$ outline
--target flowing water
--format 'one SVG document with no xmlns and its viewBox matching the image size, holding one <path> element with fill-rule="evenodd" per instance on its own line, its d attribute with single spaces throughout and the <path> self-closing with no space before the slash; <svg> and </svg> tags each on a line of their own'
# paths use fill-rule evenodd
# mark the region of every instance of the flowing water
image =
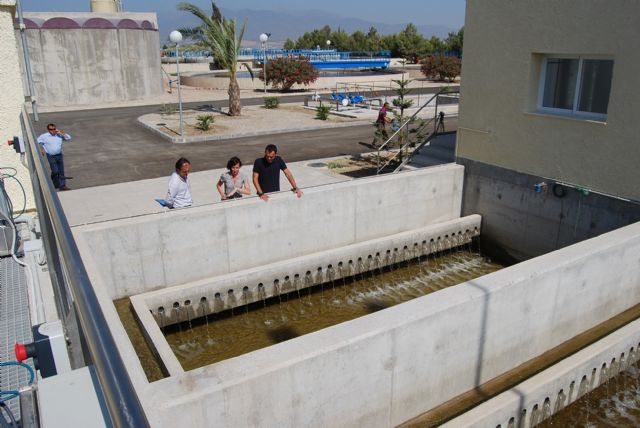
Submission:
<svg viewBox="0 0 640 428">
<path fill-rule="evenodd" d="M 164 333 L 169 344 L 185 370 L 190 370 L 237 356 L 374 312 L 498 270 L 502 266 L 466 249 L 447 251 L 438 257 L 399 263 L 388 269 L 377 269 L 348 280 L 338 279 L 310 289 L 303 289 L 265 301 L 252 304 L 249 308 L 236 308 L 233 313 L 229 311 L 191 320 L 191 326 L 183 324 L 165 328 Z"/>
<path fill-rule="evenodd" d="M 423 257 L 421 261 L 402 262 L 400 266 L 382 271 L 378 267 L 372 272 L 346 280 L 340 279 L 312 290 L 303 289 L 236 310 L 192 320 L 190 329 L 188 323 L 164 329 L 167 339 L 184 368 L 188 370 L 233 357 L 383 309 L 492 272 L 503 267 L 466 248 L 452 251 L 436 258 Z M 640 427 L 640 362 L 633 365 L 538 426 L 546 427 Z M 150 349 L 135 318 L 128 298 L 113 301 L 150 382 L 165 377 Z M 305 278 L 293 278 L 293 284 L 304 282 Z"/>
<path fill-rule="evenodd" d="M 572 404 L 562 411 L 541 423 L 538 427 L 585 427 L 589 428 L 612 427 L 640 427 L 640 362 L 632 365 L 627 369 Z"/>
</svg>

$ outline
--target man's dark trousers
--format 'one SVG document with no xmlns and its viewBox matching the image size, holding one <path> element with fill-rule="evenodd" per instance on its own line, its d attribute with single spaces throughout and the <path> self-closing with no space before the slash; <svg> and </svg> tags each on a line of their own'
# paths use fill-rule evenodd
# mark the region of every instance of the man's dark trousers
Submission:
<svg viewBox="0 0 640 428">
<path fill-rule="evenodd" d="M 49 163 L 51 171 L 51 177 L 54 187 L 58 189 L 65 187 L 66 183 L 64 171 L 63 155 L 62 154 L 52 155 L 47 154 L 47 159 Z"/>
</svg>

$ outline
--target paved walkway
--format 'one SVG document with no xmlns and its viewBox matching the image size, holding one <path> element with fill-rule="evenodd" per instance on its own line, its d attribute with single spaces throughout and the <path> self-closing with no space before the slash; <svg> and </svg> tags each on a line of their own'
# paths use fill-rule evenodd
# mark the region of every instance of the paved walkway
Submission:
<svg viewBox="0 0 640 428">
<path fill-rule="evenodd" d="M 164 177 L 95 187 L 58 193 L 70 226 L 74 226 L 157 213 L 168 212 L 169 210 L 160 206 L 153 198 L 164 198 L 167 190 L 168 174 Z M 299 187 L 303 189 L 353 179 L 345 175 L 336 174 L 325 166 L 330 159 L 287 163 L 293 173 Z M 194 207 L 216 203 L 234 203 L 234 200 L 222 202 L 216 189 L 216 183 L 224 169 L 218 168 L 212 170 L 197 172 L 190 174 L 192 186 L 192 196 L 194 200 Z M 290 185 L 281 173 L 281 189 L 290 189 Z M 250 177 L 252 172 L 252 165 L 244 165 L 242 171 Z M 252 184 L 252 192 L 256 192 Z"/>
</svg>

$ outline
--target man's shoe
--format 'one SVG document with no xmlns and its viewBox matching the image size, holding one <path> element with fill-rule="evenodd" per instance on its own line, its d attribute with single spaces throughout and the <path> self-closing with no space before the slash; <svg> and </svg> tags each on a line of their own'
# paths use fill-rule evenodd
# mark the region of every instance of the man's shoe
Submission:
<svg viewBox="0 0 640 428">
<path fill-rule="evenodd" d="M 65 191 L 72 190 L 69 187 L 65 185 L 65 186 L 62 187 L 58 190 Z"/>
</svg>

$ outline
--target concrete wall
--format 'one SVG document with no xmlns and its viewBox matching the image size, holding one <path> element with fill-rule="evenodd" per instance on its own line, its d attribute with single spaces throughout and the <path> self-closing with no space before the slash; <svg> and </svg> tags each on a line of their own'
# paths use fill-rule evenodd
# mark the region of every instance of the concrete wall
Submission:
<svg viewBox="0 0 640 428">
<path fill-rule="evenodd" d="M 159 44 L 159 34 L 156 28 L 44 28 L 27 28 L 29 50 L 38 103 L 44 106 L 88 105 L 101 103 L 141 99 L 161 94 L 162 90 Z M 88 16 L 115 20 L 114 16 L 120 19 L 136 19 L 149 18 L 149 14 L 55 14 L 73 18 L 78 24 Z M 24 15 L 34 22 L 46 22 L 51 19 L 51 14 L 32 13 Z"/>
<path fill-rule="evenodd" d="M 20 58 L 18 54 L 16 39 L 13 27 L 13 22 L 15 10 L 15 0 L 0 0 L 0 50 L 2 54 L 0 64 L 0 92 L 2 96 L 0 103 L 0 166 L 16 169 L 16 177 L 21 183 L 26 195 L 26 201 L 19 184 L 13 179 L 5 179 L 5 187 L 17 214 L 26 202 L 27 211 L 35 208 L 28 170 L 20 163 L 20 156 L 6 142 L 16 136 L 22 137 L 22 132 L 19 117 L 24 101 L 23 83 L 20 68 Z M 12 170 L 2 170 L 3 173 L 14 174 Z"/>
<path fill-rule="evenodd" d="M 220 275 L 398 233 L 457 218 L 460 214 L 463 171 L 461 166 L 451 164 L 426 170 L 409 172 L 306 189 L 303 199 L 294 198 L 289 192 L 276 194 L 267 203 L 254 198 L 236 201 L 232 204 L 217 204 L 98 224 L 76 227 L 74 233 L 93 280 L 105 285 L 112 299 Z"/>
<path fill-rule="evenodd" d="M 542 178 L 482 163 L 459 158 L 457 162 L 465 166 L 463 205 L 463 215 L 477 213 L 483 215 L 482 240 L 483 252 L 507 263 L 526 260 L 621 227 L 640 221 L 640 205 L 592 193 L 585 194 L 577 189 L 561 185 L 554 186 L 554 182 Z M 547 190 L 540 193 L 535 193 L 534 184 L 547 182 Z"/>
<path fill-rule="evenodd" d="M 640 147 L 637 143 L 640 127 L 635 107 L 640 99 L 640 56 L 632 54 L 640 49 L 640 39 L 637 35 L 637 21 L 632 18 L 640 15 L 640 2 L 619 0 L 513 1 L 503 0 L 469 0 L 467 4 L 457 156 L 533 175 L 549 177 L 618 196 L 640 200 L 640 169 L 636 166 L 640 155 Z M 585 120 L 539 113 L 536 109 L 541 65 L 545 54 L 605 55 L 614 59 L 612 84 L 606 121 Z"/>
<path fill-rule="evenodd" d="M 154 426 L 171 426 L 179 423 L 191 426 L 209 426 L 213 421 L 218 426 L 359 426 L 390 427 L 403 422 L 467 391 L 515 367 L 627 309 L 640 299 L 640 224 L 635 224 L 476 279 L 367 316 L 247 354 L 140 387 L 141 399 Z M 120 341 L 124 355 L 135 358 L 127 341 Z M 138 364 L 133 359 L 128 366 L 136 373 Z M 114 322 L 114 330 L 118 333 L 120 327 Z"/>
<path fill-rule="evenodd" d="M 353 277 L 406 262 L 471 243 L 473 238 L 480 235 L 481 217 L 477 215 L 463 217 L 418 229 L 306 255 L 250 269 L 141 294 L 129 297 L 140 319 L 144 323 L 143 316 L 151 312 L 155 320 L 149 318 L 153 325 L 166 326 L 259 301 L 316 285 Z M 145 325 L 145 330 L 149 331 L 150 325 Z"/>
<path fill-rule="evenodd" d="M 572 355 L 546 370 L 541 372 L 503 393 L 483 403 L 462 415 L 444 424 L 442 428 L 515 426 L 525 428 L 536 426 L 544 419 L 564 409 L 569 405 L 613 378 L 640 360 L 640 320 L 635 320 L 604 338 Z"/>
</svg>

